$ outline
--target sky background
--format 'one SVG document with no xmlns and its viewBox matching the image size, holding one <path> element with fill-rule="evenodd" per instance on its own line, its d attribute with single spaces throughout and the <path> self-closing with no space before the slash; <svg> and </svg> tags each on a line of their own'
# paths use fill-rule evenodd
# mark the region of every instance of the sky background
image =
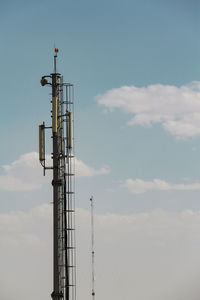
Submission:
<svg viewBox="0 0 200 300">
<path fill-rule="evenodd" d="M 90 229 L 89 198 L 93 194 L 95 202 L 96 293 L 96 300 L 107 297 L 112 300 L 125 299 L 152 300 L 164 299 L 178 300 L 199 300 L 200 234 L 200 82 L 200 2 L 196 0 L 187 1 L 183 0 L 152 0 L 68 1 L 64 0 L 8 1 L 0 0 L 0 65 L 1 99 L 0 122 L 1 149 L 0 162 L 0 288 L 3 300 L 21 299 L 50 298 L 52 273 L 51 268 L 51 222 L 52 198 L 51 173 L 44 178 L 38 160 L 38 125 L 44 122 L 50 125 L 50 88 L 40 86 L 40 77 L 53 71 L 54 45 L 59 48 L 58 71 L 63 74 L 65 81 L 75 84 L 75 145 L 76 161 L 77 253 L 78 299 L 90 299 Z"/>
</svg>

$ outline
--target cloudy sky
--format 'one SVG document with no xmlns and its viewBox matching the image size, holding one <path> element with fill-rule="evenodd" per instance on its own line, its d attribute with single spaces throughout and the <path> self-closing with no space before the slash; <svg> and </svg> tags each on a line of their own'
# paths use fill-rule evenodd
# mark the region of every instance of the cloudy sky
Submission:
<svg viewBox="0 0 200 300">
<path fill-rule="evenodd" d="M 2 0 L 0 4 L 0 29 L 1 43 L 0 52 L 1 70 L 0 74 L 1 90 L 0 133 L 1 138 L 0 173 L 0 296 L 1 300 L 24 299 L 34 300 L 38 298 L 48 300 L 52 291 L 52 200 L 51 173 L 44 177 L 38 161 L 38 125 L 43 122 L 50 123 L 50 90 L 39 83 L 41 76 L 51 73 L 53 69 L 53 53 L 54 45 L 59 48 L 58 71 L 64 75 L 65 81 L 75 84 L 75 142 L 76 164 L 77 250 L 77 299 L 91 299 L 90 244 L 90 228 L 89 197 L 93 194 L 95 202 L 96 299 L 108 298 L 112 300 L 126 299 L 151 300 L 199 300 L 200 252 L 200 37 L 200 4 L 198 0 L 151 0 L 112 0 L 90 1 L 45 0 L 27 1 Z M 50 142 L 47 148 L 49 155 L 51 148 Z"/>
</svg>

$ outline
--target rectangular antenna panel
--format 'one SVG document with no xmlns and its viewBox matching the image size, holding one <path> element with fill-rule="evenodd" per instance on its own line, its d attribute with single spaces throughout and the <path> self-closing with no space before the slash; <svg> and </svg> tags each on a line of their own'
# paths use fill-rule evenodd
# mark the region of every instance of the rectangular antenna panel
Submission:
<svg viewBox="0 0 200 300">
<path fill-rule="evenodd" d="M 73 113 L 71 112 L 69 112 L 69 148 L 72 148 L 73 146 Z"/>
<path fill-rule="evenodd" d="M 52 100 L 52 129 L 55 134 L 57 132 L 57 128 L 58 112 L 58 99 L 57 97 L 53 97 Z"/>
<path fill-rule="evenodd" d="M 40 125 L 39 126 L 39 158 L 40 162 L 45 160 L 45 136 L 44 132 L 45 128 L 44 124 Z"/>
</svg>

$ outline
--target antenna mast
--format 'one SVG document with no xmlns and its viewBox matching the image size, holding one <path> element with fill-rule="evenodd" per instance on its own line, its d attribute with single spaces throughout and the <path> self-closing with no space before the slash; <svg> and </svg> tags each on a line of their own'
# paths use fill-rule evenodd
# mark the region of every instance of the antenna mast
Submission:
<svg viewBox="0 0 200 300">
<path fill-rule="evenodd" d="M 52 95 L 51 101 L 52 105 L 51 115 L 52 121 L 51 126 L 46 127 L 44 122 L 39 127 L 39 160 L 44 169 L 44 176 L 47 169 L 53 169 L 53 178 L 52 182 L 53 190 L 53 291 L 51 295 L 53 300 L 76 300 L 76 278 L 75 231 L 75 208 L 74 185 L 74 159 L 73 148 L 73 85 L 69 83 L 64 83 L 61 74 L 57 72 L 56 63 L 58 49 L 55 47 L 54 62 L 54 73 L 42 77 L 40 82 L 42 86 L 51 85 Z M 52 166 L 46 166 L 45 149 L 45 129 L 52 129 Z"/>
<path fill-rule="evenodd" d="M 92 300 L 95 300 L 95 287 L 94 289 L 95 278 L 94 261 L 95 254 L 94 247 L 94 208 L 93 197 L 92 195 L 90 199 L 91 205 L 91 246 L 92 262 L 91 260 L 92 268 L 92 291 L 91 296 L 92 294 Z"/>
</svg>

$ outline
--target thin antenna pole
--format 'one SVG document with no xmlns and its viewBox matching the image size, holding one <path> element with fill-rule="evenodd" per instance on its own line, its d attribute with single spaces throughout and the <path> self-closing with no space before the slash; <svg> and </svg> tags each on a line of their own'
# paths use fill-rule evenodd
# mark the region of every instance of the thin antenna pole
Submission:
<svg viewBox="0 0 200 300">
<path fill-rule="evenodd" d="M 53 149 L 53 179 L 52 183 L 53 187 L 53 259 L 53 282 L 54 290 L 52 294 L 52 299 L 55 300 L 59 299 L 63 297 L 60 289 L 59 282 L 59 226 L 59 204 L 60 198 L 59 200 L 60 189 L 59 182 L 60 178 L 59 173 L 59 163 L 60 165 L 59 156 L 59 133 L 57 129 L 58 109 L 58 76 L 56 73 L 56 67 L 55 63 L 57 55 L 54 55 L 54 74 L 52 74 L 52 127 Z"/>
<path fill-rule="evenodd" d="M 54 62 L 54 73 L 56 73 L 56 62 L 58 50 L 59 49 L 55 48 Z"/>
<path fill-rule="evenodd" d="M 56 61 L 57 55 L 54 55 L 54 73 L 56 73 Z"/>
<path fill-rule="evenodd" d="M 90 199 L 91 205 L 91 246 L 92 262 L 91 260 L 92 268 L 92 291 L 91 296 L 92 294 L 92 300 L 95 300 L 95 289 L 94 285 L 95 281 L 95 277 L 94 262 L 95 253 L 94 248 L 94 210 L 93 197 L 92 195 Z"/>
</svg>

